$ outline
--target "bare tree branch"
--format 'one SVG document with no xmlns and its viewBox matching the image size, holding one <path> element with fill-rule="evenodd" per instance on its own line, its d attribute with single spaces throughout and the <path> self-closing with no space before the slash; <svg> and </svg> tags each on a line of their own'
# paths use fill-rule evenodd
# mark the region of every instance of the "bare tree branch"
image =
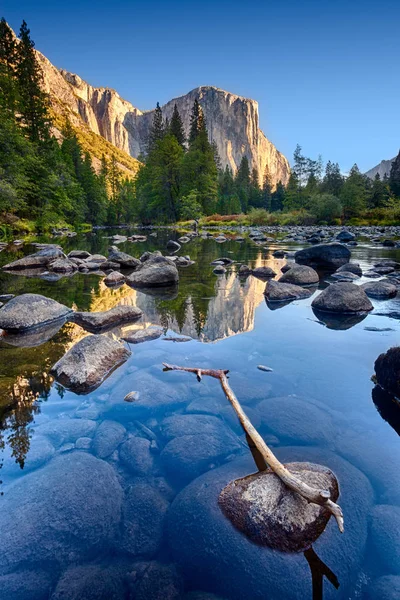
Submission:
<svg viewBox="0 0 400 600">
<path fill-rule="evenodd" d="M 277 458 L 254 427 L 243 410 L 228 382 L 227 376 L 228 370 L 223 370 L 205 369 L 185 367 L 163 363 L 165 370 L 173 370 L 184 371 L 196 374 L 199 382 L 203 376 L 210 376 L 219 380 L 222 388 L 227 398 L 232 405 L 236 413 L 243 428 L 252 441 L 264 460 L 274 472 L 283 482 L 288 488 L 304 497 L 308 501 L 326 508 L 336 519 L 340 532 L 344 532 L 344 522 L 342 510 L 339 505 L 333 502 L 330 498 L 330 492 L 326 490 L 318 490 L 310 486 L 291 473 Z"/>
</svg>

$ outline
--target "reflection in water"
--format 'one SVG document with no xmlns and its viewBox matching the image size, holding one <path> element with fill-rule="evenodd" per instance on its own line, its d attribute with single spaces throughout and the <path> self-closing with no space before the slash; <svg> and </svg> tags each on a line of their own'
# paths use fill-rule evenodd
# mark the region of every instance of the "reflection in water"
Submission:
<svg viewBox="0 0 400 600">
<path fill-rule="evenodd" d="M 313 311 L 318 320 L 325 325 L 328 329 L 337 330 L 347 330 L 360 323 L 367 317 L 367 313 L 355 314 L 340 314 L 330 313 L 322 311 L 312 308 Z"/>
<path fill-rule="evenodd" d="M 400 435 L 400 403 L 398 399 L 394 397 L 378 385 L 376 385 L 372 391 L 372 399 L 379 413 L 384 420 L 388 422 L 395 431 Z"/>
<path fill-rule="evenodd" d="M 323 579 L 324 575 L 332 585 L 337 589 L 339 588 L 339 582 L 336 575 L 331 570 L 318 556 L 312 547 L 311 547 L 304 552 L 304 555 L 310 567 L 312 579 L 312 600 L 323 600 Z"/>
</svg>

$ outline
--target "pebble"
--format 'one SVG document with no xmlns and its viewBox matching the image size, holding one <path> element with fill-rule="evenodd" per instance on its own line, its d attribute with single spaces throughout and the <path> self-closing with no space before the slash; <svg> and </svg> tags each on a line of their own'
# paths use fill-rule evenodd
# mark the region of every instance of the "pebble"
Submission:
<svg viewBox="0 0 400 600">
<path fill-rule="evenodd" d="M 131 391 L 133 392 L 129 392 L 124 398 L 124 401 L 127 402 L 133 402 L 139 399 L 139 392 L 137 391 Z"/>
<path fill-rule="evenodd" d="M 262 371 L 268 372 L 272 372 L 273 370 L 273 369 L 267 366 L 262 365 L 258 365 L 257 368 Z"/>
</svg>

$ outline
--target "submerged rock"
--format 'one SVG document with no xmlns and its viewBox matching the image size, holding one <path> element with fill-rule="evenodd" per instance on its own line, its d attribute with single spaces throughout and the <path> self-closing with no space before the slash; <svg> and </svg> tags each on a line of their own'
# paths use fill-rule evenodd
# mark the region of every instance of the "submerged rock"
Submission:
<svg viewBox="0 0 400 600">
<path fill-rule="evenodd" d="M 342 244 L 336 242 L 328 244 L 320 244 L 295 252 L 295 261 L 299 264 L 305 264 L 318 267 L 335 270 L 339 267 L 349 262 L 351 254 L 349 248 Z"/>
<path fill-rule="evenodd" d="M 353 283 L 339 282 L 329 286 L 318 295 L 312 302 L 312 307 L 319 311 L 335 313 L 340 313 L 355 314 L 372 311 L 373 307 L 365 292 L 361 286 L 354 285 Z"/>
<path fill-rule="evenodd" d="M 50 600 L 122 600 L 125 596 L 125 592 L 123 578 L 117 569 L 105 565 L 89 564 L 73 566 L 63 573 L 59 580 Z"/>
<path fill-rule="evenodd" d="M 180 600 L 183 598 L 184 584 L 182 577 L 174 564 L 166 564 L 154 561 L 150 563 L 142 563 L 136 564 L 134 569 L 130 575 L 132 593 L 132 597 L 136 600 Z"/>
<path fill-rule="evenodd" d="M 147 439 L 140 437 L 132 436 L 122 444 L 119 450 L 120 461 L 126 466 L 129 471 L 138 476 L 145 476 L 151 474 L 154 464 L 154 458 L 151 452 L 151 442 Z"/>
<path fill-rule="evenodd" d="M 132 353 L 121 344 L 101 335 L 91 335 L 82 339 L 76 344 L 52 367 L 51 371 L 58 383 L 76 393 L 84 394 L 98 387 L 107 376 L 117 367 L 127 360 Z"/>
<path fill-rule="evenodd" d="M 379 299 L 389 299 L 395 297 L 397 294 L 397 287 L 393 284 L 387 281 L 378 281 L 376 282 L 370 282 L 366 283 L 361 286 L 364 290 L 368 297 Z"/>
<path fill-rule="evenodd" d="M 377 383 L 388 392 L 400 398 L 400 346 L 390 348 L 387 352 L 380 355 L 375 362 L 375 370 Z"/>
<path fill-rule="evenodd" d="M 281 276 L 279 280 L 280 283 L 285 283 L 297 285 L 311 285 L 319 283 L 319 276 L 317 272 L 312 268 L 306 265 L 293 265 L 290 269 Z"/>
<path fill-rule="evenodd" d="M 289 283 L 281 283 L 281 281 L 270 280 L 266 285 L 264 294 L 268 302 L 274 303 L 275 302 L 284 302 L 306 298 L 310 297 L 312 295 L 312 291 Z"/>
<path fill-rule="evenodd" d="M 94 333 L 107 330 L 125 323 L 130 323 L 136 321 L 142 316 L 142 312 L 139 308 L 132 306 L 119 305 L 107 311 L 95 312 L 76 312 L 74 315 L 74 322 L 81 326 L 87 331 Z"/>
<path fill-rule="evenodd" d="M 138 287 L 138 288 L 170 286 L 177 284 L 179 280 L 179 276 L 177 268 L 171 261 L 164 257 L 160 256 L 150 256 L 132 274 L 127 277 L 127 283 L 133 287 Z"/>
<path fill-rule="evenodd" d="M 400 527 L 400 507 L 388 505 L 378 505 L 373 508 L 371 522 L 371 534 L 372 542 L 375 547 L 377 556 L 384 566 L 385 570 L 393 574 L 400 575 L 400 539 L 398 534 Z"/>
<path fill-rule="evenodd" d="M 14 571 L 20 566 L 27 568 L 45 565 L 47 569 L 52 569 L 56 565 L 63 565 L 104 552 L 116 535 L 120 520 L 122 500 L 122 490 L 113 468 L 109 465 L 87 453 L 73 452 L 56 457 L 44 467 L 18 480 L 8 488 L 2 500 L 2 509 L 0 513 L 0 574 Z"/>
<path fill-rule="evenodd" d="M 105 420 L 98 427 L 94 436 L 92 445 L 94 454 L 99 458 L 106 458 L 112 454 L 123 440 L 126 434 L 126 430 L 120 423 L 109 420 Z"/>
<path fill-rule="evenodd" d="M 11 333 L 18 333 L 26 331 L 36 327 L 47 325 L 55 321 L 59 321 L 66 320 L 73 312 L 71 309 L 53 300 L 38 294 L 23 294 L 12 299 L 4 306 L 0 310 L 0 328 Z"/>
<path fill-rule="evenodd" d="M 390 575 L 386 575 L 377 579 L 371 584 L 368 587 L 366 591 L 366 600 L 398 600 L 400 597 L 400 576 Z"/>
<path fill-rule="evenodd" d="M 157 339 L 163 334 L 163 329 L 159 327 L 150 327 L 143 330 L 138 330 L 122 338 L 125 342 L 136 344 Z"/>
<path fill-rule="evenodd" d="M 23 570 L 5 575 L 0 577 L 0 587 L 2 596 L 8 600 L 47 600 L 50 596 L 52 584 L 52 577 L 44 571 L 36 569 L 31 571 Z"/>
<path fill-rule="evenodd" d="M 288 552 L 297 552 L 307 549 L 324 531 L 331 514 L 325 509 L 309 502 L 300 495 L 289 490 L 270 469 L 230 482 L 220 493 L 219 504 L 223 512 L 236 528 L 257 544 Z M 339 489 L 336 477 L 328 468 L 310 463 L 289 463 L 285 465 L 291 473 L 314 488 L 330 491 L 332 501 L 336 501 L 339 495 Z"/>
</svg>

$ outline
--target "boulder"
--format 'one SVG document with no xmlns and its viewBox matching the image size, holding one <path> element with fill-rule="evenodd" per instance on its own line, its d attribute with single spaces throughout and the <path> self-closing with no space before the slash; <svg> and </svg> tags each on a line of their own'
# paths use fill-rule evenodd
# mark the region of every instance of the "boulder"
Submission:
<svg viewBox="0 0 400 600">
<path fill-rule="evenodd" d="M 139 481 L 128 487 L 123 507 L 121 528 L 122 534 L 120 542 L 118 542 L 118 546 L 131 555 L 151 558 L 157 553 L 161 545 L 163 535 L 165 515 L 169 507 L 169 503 L 160 493 L 156 488 L 145 482 Z"/>
<path fill-rule="evenodd" d="M 282 250 L 276 250 L 271 254 L 276 258 L 284 258 L 285 254 L 286 253 Z"/>
<path fill-rule="evenodd" d="M 119 250 L 115 246 L 109 247 L 108 261 L 113 261 L 111 262 L 117 263 L 122 267 L 131 269 L 136 267 L 140 265 L 140 260 L 130 255 Z"/>
<path fill-rule="evenodd" d="M 357 281 L 360 277 L 357 275 L 351 272 L 342 271 L 340 272 L 336 272 L 332 274 L 332 278 L 336 279 L 338 281 L 345 281 L 350 282 Z"/>
<path fill-rule="evenodd" d="M 86 565 L 73 566 L 66 570 L 60 578 L 50 600 L 122 600 L 125 596 L 125 592 L 123 578 L 118 570 L 107 565 L 85 564 Z"/>
<path fill-rule="evenodd" d="M 82 339 L 76 344 L 52 367 L 51 371 L 58 383 L 76 393 L 84 394 L 98 387 L 102 382 L 113 370 L 126 361 L 131 354 L 123 345 L 112 339 L 99 335 L 91 335 Z"/>
<path fill-rule="evenodd" d="M 67 258 L 59 258 L 49 263 L 49 269 L 57 273 L 71 273 L 77 270 L 78 268 L 77 264 L 73 261 Z"/>
<path fill-rule="evenodd" d="M 71 309 L 53 300 L 38 294 L 22 294 L 12 299 L 3 306 L 0 310 L 0 328 L 11 333 L 21 333 L 40 326 L 46 326 L 53 322 L 65 320 L 74 312 Z"/>
<path fill-rule="evenodd" d="M 159 251 L 149 252 L 151 251 L 145 251 L 140 257 L 140 262 L 144 262 L 148 260 L 149 258 L 153 258 L 157 256 L 162 256 L 162 253 Z"/>
<path fill-rule="evenodd" d="M 3 270 L 16 270 L 37 268 L 41 267 L 45 267 L 52 261 L 59 258 L 65 258 L 65 256 L 61 249 L 54 247 L 46 247 L 31 255 L 26 256 L 3 266 Z"/>
<path fill-rule="evenodd" d="M 0 513 L 0 574 L 12 572 L 22 566 L 29 569 L 45 565 L 47 570 L 52 570 L 56 565 L 63 566 L 69 563 L 95 556 L 104 552 L 114 538 L 119 527 L 123 494 L 114 470 L 111 466 L 87 453 L 73 452 L 56 457 L 44 467 L 19 479 L 8 488 L 2 499 L 2 509 Z"/>
<path fill-rule="evenodd" d="M 384 389 L 398 398 L 400 398 L 400 347 L 391 347 L 386 353 L 382 353 L 375 361 L 375 370 L 377 383 Z"/>
<path fill-rule="evenodd" d="M 120 423 L 109 420 L 105 420 L 98 427 L 94 436 L 92 445 L 93 453 L 99 458 L 103 459 L 108 457 L 112 454 L 125 438 L 126 430 Z"/>
<path fill-rule="evenodd" d="M 400 507 L 388 505 L 378 505 L 373 508 L 371 519 L 371 525 L 370 529 L 372 542 L 376 550 L 376 557 L 382 564 L 387 572 L 400 576 L 400 539 L 398 533 L 400 529 Z"/>
<path fill-rule="evenodd" d="M 315 298 L 312 303 L 312 307 L 319 311 L 332 313 L 355 314 L 371 311 L 373 307 L 364 290 L 359 286 L 345 282 L 339 282 L 330 285 Z"/>
<path fill-rule="evenodd" d="M 0 576 L 0 587 L 2 596 L 8 600 L 47 600 L 50 595 L 52 584 L 52 577 L 44 571 L 38 569 L 30 571 L 24 570 Z"/>
<path fill-rule="evenodd" d="M 336 239 L 341 242 L 345 242 L 354 241 L 356 237 L 354 234 L 349 231 L 345 230 L 342 230 L 338 235 L 337 233 Z"/>
<path fill-rule="evenodd" d="M 128 323 L 136 322 L 142 315 L 142 311 L 138 308 L 134 306 L 119 305 L 107 311 L 95 312 L 75 312 L 74 317 L 74 322 L 81 326 L 87 331 L 94 333 L 103 331 Z"/>
<path fill-rule="evenodd" d="M 68 258 L 88 259 L 91 255 L 90 253 L 84 250 L 74 250 L 70 252 L 69 251 Z"/>
<path fill-rule="evenodd" d="M 244 265 L 244 264 L 240 266 L 238 272 L 239 276 L 244 277 L 251 275 L 252 271 L 252 270 L 248 265 Z"/>
<path fill-rule="evenodd" d="M 258 267 L 252 270 L 252 275 L 262 280 L 272 278 L 276 276 L 276 273 L 272 268 L 265 266 L 261 267 Z"/>
<path fill-rule="evenodd" d="M 149 327 L 147 328 L 138 330 L 122 338 L 125 342 L 136 344 L 157 339 L 163 334 L 163 329 L 160 327 Z"/>
<path fill-rule="evenodd" d="M 335 270 L 344 264 L 348 263 L 351 255 L 350 250 L 345 245 L 335 242 L 334 243 L 324 244 L 319 244 L 312 247 L 306 248 L 295 253 L 295 261 L 299 264 L 304 264 L 316 267 L 324 268 L 328 270 Z"/>
<path fill-rule="evenodd" d="M 121 461 L 129 471 L 137 476 L 144 476 L 148 475 L 152 472 L 154 464 L 154 458 L 151 449 L 151 444 L 149 440 L 141 437 L 136 437 L 132 436 L 122 444 L 119 450 L 119 456 Z"/>
<path fill-rule="evenodd" d="M 390 273 L 393 273 L 395 269 L 393 267 L 389 266 L 383 266 L 379 267 L 374 267 L 373 271 L 380 275 L 386 275 Z"/>
<path fill-rule="evenodd" d="M 230 482 L 220 493 L 219 502 L 222 511 L 235 527 L 256 544 L 288 552 L 298 552 L 306 550 L 316 541 L 324 530 L 330 517 L 330 513 L 318 505 L 310 503 L 298 494 L 288 490 L 284 484 L 271 469 L 243 477 Z M 304 482 L 317 489 L 329 491 L 334 502 L 338 499 L 339 489 L 337 480 L 332 471 L 321 465 L 294 462 L 285 464 L 288 470 Z"/>
<path fill-rule="evenodd" d="M 277 281 L 271 280 L 266 285 L 264 294 L 268 302 L 275 303 L 284 302 L 306 298 L 310 297 L 312 295 L 312 291 L 289 283 L 281 283 L 281 280 Z"/>
<path fill-rule="evenodd" d="M 141 288 L 152 287 L 172 286 L 177 284 L 179 280 L 179 276 L 177 268 L 171 261 L 164 257 L 160 256 L 153 256 L 148 258 L 133 273 L 127 277 L 127 283 L 133 287 Z"/>
<path fill-rule="evenodd" d="M 166 245 L 166 247 L 168 250 L 176 252 L 177 251 L 181 248 L 181 246 L 178 242 L 171 240 L 169 240 Z"/>
<path fill-rule="evenodd" d="M 112 271 L 112 272 L 108 274 L 106 278 L 104 280 L 104 284 L 108 287 L 119 286 L 125 282 L 125 276 L 120 273 L 117 271 Z"/>
<path fill-rule="evenodd" d="M 309 567 L 302 553 L 281 553 L 266 547 L 260 547 L 237 530 L 221 511 L 218 500 L 222 489 L 233 480 L 256 471 L 253 459 L 246 455 L 200 477 L 187 486 L 174 500 L 168 514 L 168 526 L 169 544 L 174 558 L 179 564 L 194 589 L 203 587 L 205 580 L 209 591 L 231 600 L 277 598 L 296 600 L 300 598 L 312 598 L 312 583 Z M 311 447 L 277 448 L 278 458 L 284 462 L 306 461 L 325 466 L 334 472 L 339 482 L 340 494 L 338 501 L 344 511 L 346 532 L 345 544 L 335 521 L 331 519 L 324 532 L 312 547 L 321 559 L 335 573 L 340 577 L 340 588 L 345 597 L 352 597 L 352 591 L 357 584 L 366 544 L 368 516 L 373 502 L 373 493 L 368 480 L 353 466 L 329 451 Z M 323 587 L 327 594 L 329 589 L 326 582 Z"/>
<path fill-rule="evenodd" d="M 359 276 L 360 278 L 362 275 L 362 270 L 359 264 L 357 263 L 352 263 L 348 262 L 350 263 L 345 263 L 345 264 L 338 268 L 336 272 L 349 272 Z"/>
<path fill-rule="evenodd" d="M 217 275 L 222 275 L 226 273 L 226 268 L 224 266 L 220 265 L 218 266 L 217 266 L 213 269 L 213 273 Z"/>
<path fill-rule="evenodd" d="M 317 272 L 312 268 L 306 265 L 295 265 L 281 276 L 279 280 L 280 283 L 285 283 L 297 285 L 301 286 L 304 285 L 311 285 L 319 283 L 319 276 Z"/>
<path fill-rule="evenodd" d="M 143 562 L 135 565 L 130 577 L 132 593 L 130 597 L 136 600 L 181 600 L 183 596 L 184 584 L 182 577 L 174 564 L 165 564 L 155 561 L 150 563 Z"/>
<path fill-rule="evenodd" d="M 235 444 L 237 443 L 237 438 L 233 433 L 223 422 L 223 421 L 215 416 L 203 414 L 178 414 L 165 418 L 162 422 L 160 426 L 162 436 L 167 440 L 169 440 L 187 435 L 205 434 L 214 436 L 216 438 L 225 438 Z"/>
<path fill-rule="evenodd" d="M 395 297 L 397 294 L 397 286 L 387 281 L 378 281 L 376 282 L 367 282 L 361 286 L 364 290 L 367 296 L 371 298 L 380 299 L 389 299 Z"/>
<path fill-rule="evenodd" d="M 82 437 L 93 437 L 97 424 L 94 420 L 82 418 L 76 418 L 62 417 L 64 418 L 53 419 L 36 427 L 34 431 L 37 436 L 45 436 L 55 447 L 59 447 L 64 444 L 69 443 L 73 443 L 78 439 Z"/>
</svg>

